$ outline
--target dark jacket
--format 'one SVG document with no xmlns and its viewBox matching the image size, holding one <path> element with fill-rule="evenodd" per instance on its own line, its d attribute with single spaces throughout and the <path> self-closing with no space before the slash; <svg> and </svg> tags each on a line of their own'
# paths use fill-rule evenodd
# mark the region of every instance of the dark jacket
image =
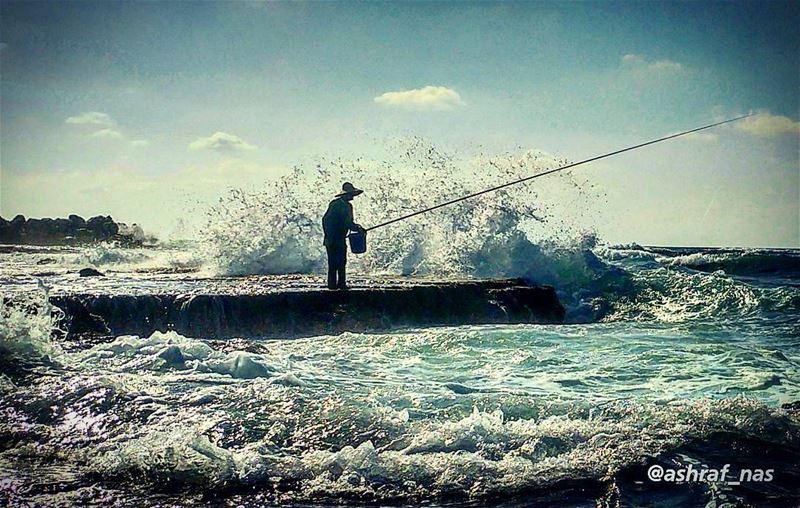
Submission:
<svg viewBox="0 0 800 508">
<path fill-rule="evenodd" d="M 356 231 L 361 227 L 353 221 L 353 208 L 351 203 L 341 198 L 337 198 L 331 201 L 325 214 L 322 221 L 324 234 L 324 245 L 342 244 L 350 230 Z"/>
</svg>

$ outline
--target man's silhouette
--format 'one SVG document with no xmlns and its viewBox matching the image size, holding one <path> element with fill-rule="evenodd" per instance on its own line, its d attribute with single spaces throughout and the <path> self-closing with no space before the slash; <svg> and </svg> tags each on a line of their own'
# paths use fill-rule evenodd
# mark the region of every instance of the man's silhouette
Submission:
<svg viewBox="0 0 800 508">
<path fill-rule="evenodd" d="M 346 257 L 347 251 L 346 238 L 349 231 L 363 231 L 362 227 L 354 222 L 353 215 L 352 198 L 364 192 L 354 187 L 350 182 L 343 184 L 341 193 L 337 194 L 335 199 L 331 201 L 322 221 L 324 233 L 324 244 L 326 248 L 328 261 L 328 271 L 327 288 L 332 289 L 347 289 L 346 280 Z"/>
</svg>

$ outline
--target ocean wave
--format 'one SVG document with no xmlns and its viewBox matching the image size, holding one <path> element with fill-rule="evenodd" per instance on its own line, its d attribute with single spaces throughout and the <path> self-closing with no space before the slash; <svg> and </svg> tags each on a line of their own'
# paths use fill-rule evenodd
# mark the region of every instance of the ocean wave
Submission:
<svg viewBox="0 0 800 508">
<path fill-rule="evenodd" d="M 699 273 L 666 266 L 644 270 L 630 270 L 632 290 L 614 295 L 610 306 L 613 310 L 604 316 L 604 320 L 629 320 L 674 323 L 694 321 L 725 320 L 741 320 L 778 313 L 790 316 L 800 314 L 800 289 L 791 287 L 780 287 L 766 288 L 750 285 L 722 273 Z"/>
<path fill-rule="evenodd" d="M 183 245 L 179 248 L 171 246 L 159 246 L 134 248 L 108 244 L 99 244 L 85 247 L 67 247 L 61 246 L 35 249 L 29 250 L 25 248 L 19 249 L 15 247 L 13 251 L 3 254 L 3 261 L 0 265 L 0 278 L 4 284 L 17 284 L 32 276 L 48 278 L 72 275 L 83 268 L 90 267 L 106 272 L 125 274 L 148 273 L 185 273 L 198 271 L 204 263 L 203 258 L 194 247 Z"/>
<path fill-rule="evenodd" d="M 380 501 L 446 498 L 450 497 L 479 499 L 500 495 L 506 496 L 549 487 L 563 481 L 579 482 L 604 481 L 626 469 L 679 448 L 683 444 L 720 432 L 752 439 L 764 439 L 763 430 L 787 432 L 797 438 L 797 429 L 778 411 L 769 410 L 755 401 L 736 399 L 724 401 L 695 401 L 662 406 L 631 404 L 610 405 L 595 413 L 557 414 L 538 419 L 509 419 L 500 411 L 482 411 L 475 407 L 470 415 L 450 421 L 408 422 L 391 428 L 399 436 L 387 444 L 360 439 L 336 449 L 298 448 L 294 451 L 282 449 L 267 440 L 250 442 L 241 447 L 229 448 L 213 443 L 210 423 L 191 422 L 148 425 L 148 432 L 117 436 L 94 449 L 87 470 L 116 481 L 145 481 L 155 489 L 176 485 L 187 485 L 207 491 L 242 486 L 256 487 L 267 499 L 302 502 L 353 499 Z"/>
<path fill-rule="evenodd" d="M 776 284 L 764 276 L 780 278 L 792 277 L 791 267 L 799 257 L 798 251 L 778 251 L 763 255 L 777 261 L 760 271 L 756 268 L 738 270 L 732 267 L 742 267 L 752 263 L 758 265 L 750 249 L 714 249 L 642 247 L 636 244 L 611 246 L 602 245 L 593 250 L 601 261 L 619 269 L 614 275 L 627 281 L 624 285 L 607 285 L 613 290 L 602 292 L 606 312 L 595 316 L 606 321 L 628 320 L 670 323 L 736 320 L 773 317 L 777 314 L 788 317 L 800 315 L 800 288 L 790 284 Z M 738 276 L 746 273 L 760 277 L 756 279 L 743 279 Z M 719 269 L 726 263 L 731 263 L 727 270 Z"/>
<path fill-rule="evenodd" d="M 62 264 L 77 266 L 90 266 L 98 268 L 112 268 L 116 270 L 132 272 L 165 271 L 175 270 L 182 271 L 199 269 L 203 263 L 203 258 L 191 249 L 178 249 L 165 247 L 153 248 L 129 248 L 112 245 L 100 244 L 83 250 L 77 255 L 62 258 Z"/>
<path fill-rule="evenodd" d="M 3 354 L 5 360 L 13 362 L 32 360 L 36 361 L 56 359 L 63 351 L 53 338 L 53 333 L 59 330 L 58 324 L 63 317 L 63 312 L 49 303 L 47 289 L 41 286 L 40 291 L 24 295 L 11 299 L 0 296 L 0 350 Z"/>
<path fill-rule="evenodd" d="M 348 268 L 353 274 L 448 278 L 522 278 L 531 283 L 553 285 L 567 311 L 566 322 L 591 322 L 603 319 L 628 319 L 670 322 L 777 311 L 797 311 L 796 298 L 789 290 L 766 292 L 707 273 L 694 278 L 679 269 L 716 271 L 720 262 L 730 274 L 789 273 L 800 257 L 790 254 L 740 252 L 683 255 L 685 251 L 643 247 L 635 243 L 604 247 L 592 230 L 592 189 L 564 173 L 523 185 L 506 188 L 370 232 L 370 247 L 364 255 L 351 255 Z M 368 191 L 355 202 L 356 220 L 367 226 L 467 194 L 472 191 L 533 174 L 562 162 L 537 151 L 463 161 L 415 137 L 400 142 L 400 156 L 386 161 L 356 160 L 321 160 L 312 167 L 301 167 L 275 184 L 258 192 L 233 191 L 208 211 L 208 223 L 203 230 L 201 244 L 207 260 L 206 268 L 216 275 L 324 273 L 325 267 L 320 215 L 341 181 L 351 180 Z"/>
<path fill-rule="evenodd" d="M 721 271 L 729 275 L 752 276 L 772 276 L 783 278 L 796 279 L 800 278 L 800 252 L 789 250 L 765 250 L 743 249 L 738 251 L 717 253 L 713 250 L 675 256 L 663 257 L 664 262 L 670 265 L 682 266 L 696 270 L 706 272 Z"/>
<path fill-rule="evenodd" d="M 716 434 L 760 446 L 796 447 L 800 439 L 795 415 L 764 402 L 775 397 L 796 397 L 794 354 L 779 356 L 764 346 L 749 351 L 722 341 L 698 343 L 676 339 L 672 327 L 655 333 L 651 326 L 596 324 L 587 337 L 576 327 L 507 326 L 438 328 L 387 334 L 347 334 L 284 342 L 211 342 L 167 332 L 144 337 L 126 336 L 82 350 L 62 353 L 58 365 L 19 385 L 0 391 L 0 434 L 8 442 L 0 454 L 0 465 L 22 471 L 36 457 L 34 471 L 57 466 L 77 479 L 71 490 L 112 484 L 117 492 L 145 492 L 153 496 L 178 490 L 200 496 L 211 495 L 237 502 L 237 492 L 247 492 L 263 504 L 365 501 L 414 503 L 440 499 L 484 500 L 557 488 L 563 482 L 584 486 L 604 484 L 647 462 L 677 455 L 689 442 L 707 443 Z M 20 499 L 43 504 L 45 493 L 22 494 Z M 722 453 L 723 443 L 708 453 Z"/>
<path fill-rule="evenodd" d="M 278 376 L 278 369 L 267 361 L 260 355 L 242 351 L 220 352 L 213 349 L 204 342 L 184 337 L 173 331 L 163 332 L 154 332 L 151 336 L 144 338 L 136 336 L 120 336 L 111 342 L 95 346 L 81 355 L 81 362 L 103 362 L 106 366 L 115 365 L 118 370 L 126 372 L 151 371 L 190 371 L 198 373 L 214 373 L 238 379 L 267 378 Z"/>
<path fill-rule="evenodd" d="M 511 155 L 460 160 L 415 137 L 402 141 L 393 160 L 320 160 L 311 167 L 297 167 L 292 174 L 258 192 L 233 191 L 208 210 L 208 222 L 202 231 L 202 243 L 210 267 L 220 275 L 304 273 L 324 271 L 324 257 L 320 219 L 329 201 L 344 180 L 353 181 L 368 191 L 355 202 L 356 220 L 367 227 L 491 186 L 548 169 L 561 162 L 543 153 L 530 151 Z M 368 252 L 351 258 L 352 271 L 368 274 L 385 273 L 415 275 L 496 277 L 538 275 L 537 265 L 544 265 L 545 275 L 553 274 L 548 257 L 554 251 L 582 252 L 592 234 L 586 230 L 590 193 L 568 174 L 559 174 L 532 185 L 517 185 L 452 205 L 371 232 Z"/>
</svg>

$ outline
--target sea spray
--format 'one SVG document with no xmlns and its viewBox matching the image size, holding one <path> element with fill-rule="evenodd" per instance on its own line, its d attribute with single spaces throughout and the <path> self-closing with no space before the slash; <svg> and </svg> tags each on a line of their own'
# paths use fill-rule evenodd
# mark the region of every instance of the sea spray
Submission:
<svg viewBox="0 0 800 508">
<path fill-rule="evenodd" d="M 63 317 L 63 311 L 51 305 L 48 298 L 48 289 L 41 284 L 38 292 L 18 296 L 12 300 L 0 296 L 0 352 L 10 361 L 30 361 L 51 360 L 62 354 L 61 347 L 52 339 L 53 332 L 58 329 L 58 323 Z"/>
<path fill-rule="evenodd" d="M 288 175 L 259 192 L 230 191 L 208 210 L 208 222 L 202 233 L 202 247 L 214 272 L 225 275 L 311 273 L 324 270 L 324 255 L 320 217 L 343 181 L 352 181 L 367 192 L 355 201 L 356 221 L 366 227 L 479 190 L 536 173 L 565 163 L 541 151 L 527 151 L 499 156 L 480 155 L 467 159 L 445 152 L 416 136 L 399 141 L 385 160 L 351 159 L 319 159 L 316 163 L 298 166 Z M 531 183 L 506 188 L 443 208 L 371 232 L 368 253 L 350 258 L 350 271 L 365 274 L 389 274 L 467 277 L 499 277 L 520 276 L 555 283 L 559 269 L 552 264 L 565 261 L 584 263 L 581 257 L 558 256 L 558 260 L 546 260 L 550 253 L 586 250 L 587 238 L 594 238 L 591 228 L 591 203 L 596 191 L 565 173 Z"/>
</svg>

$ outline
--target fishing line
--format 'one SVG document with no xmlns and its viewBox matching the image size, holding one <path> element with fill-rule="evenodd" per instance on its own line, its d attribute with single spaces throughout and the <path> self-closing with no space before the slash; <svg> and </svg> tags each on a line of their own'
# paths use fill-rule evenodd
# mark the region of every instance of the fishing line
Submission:
<svg viewBox="0 0 800 508">
<path fill-rule="evenodd" d="M 513 181 L 470 194 L 421 210 L 390 220 L 368 228 L 364 231 L 370 231 L 379 228 L 428 212 L 471 198 L 541 177 L 578 166 L 650 145 L 689 134 L 743 119 L 751 116 L 755 113 L 749 113 L 749 114 L 703 126 L 642 143 L 570 164 L 552 169 Z"/>
</svg>

